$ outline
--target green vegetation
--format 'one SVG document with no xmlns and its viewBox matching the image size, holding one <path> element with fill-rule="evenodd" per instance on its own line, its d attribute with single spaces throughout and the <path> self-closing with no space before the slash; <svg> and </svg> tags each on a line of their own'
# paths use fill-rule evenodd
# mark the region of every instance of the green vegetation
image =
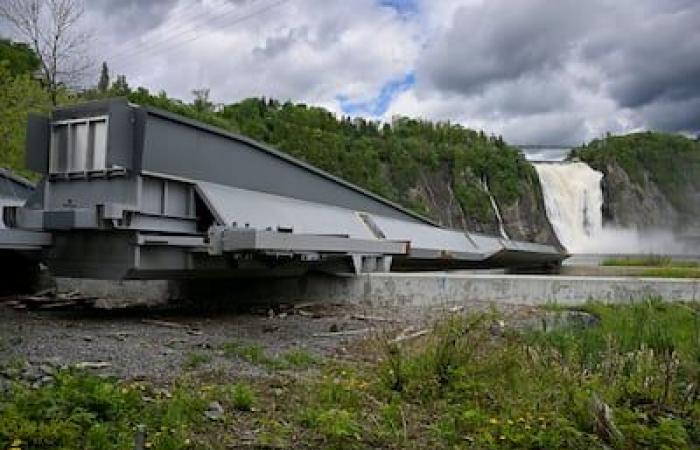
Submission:
<svg viewBox="0 0 700 450">
<path fill-rule="evenodd" d="M 658 278 L 700 278 L 700 268 L 696 267 L 664 267 L 645 269 L 640 276 Z"/>
<path fill-rule="evenodd" d="M 0 166 L 10 168 L 25 176 L 36 178 L 36 174 L 32 174 L 24 168 L 24 146 L 26 125 L 29 114 L 33 112 L 47 112 L 51 106 L 50 96 L 46 93 L 38 81 L 32 78 L 31 73 L 34 67 L 33 54 L 26 46 L 0 41 Z"/>
<path fill-rule="evenodd" d="M 595 168 L 606 172 L 607 164 L 616 163 L 625 170 L 633 183 L 644 186 L 650 181 L 656 184 L 678 211 L 687 211 L 688 201 L 694 202 L 694 198 L 688 198 L 687 193 L 690 189 L 695 193 L 700 187 L 700 141 L 692 140 L 680 135 L 656 132 L 644 132 L 620 136 L 610 136 L 592 141 L 588 144 L 572 151 L 570 158 L 578 158 Z"/>
<path fill-rule="evenodd" d="M 189 369 L 195 369 L 205 364 L 209 363 L 212 359 L 211 355 L 205 353 L 199 352 L 193 352 L 186 355 L 185 360 L 183 366 Z"/>
<path fill-rule="evenodd" d="M 673 260 L 670 256 L 656 255 L 647 255 L 643 256 L 608 258 L 601 262 L 601 266 L 620 267 L 631 267 L 645 269 L 633 272 L 631 275 L 647 277 L 674 278 L 700 278 L 700 263 L 693 261 Z"/>
<path fill-rule="evenodd" d="M 240 411 L 252 411 L 255 400 L 255 394 L 252 388 L 246 383 L 239 382 L 233 385 L 231 389 L 231 401 L 234 408 Z"/>
<path fill-rule="evenodd" d="M 547 332 L 517 331 L 494 332 L 495 313 L 464 317 L 451 317 L 437 323 L 429 336 L 397 343 L 376 337 L 358 344 L 353 360 L 325 360 L 313 376 L 274 374 L 264 379 L 230 380 L 218 375 L 179 379 L 166 388 L 101 378 L 77 371 L 61 371 L 53 384 L 34 389 L 15 381 L 9 393 L 0 394 L 0 447 L 35 448 L 130 448 L 137 425 L 145 424 L 151 449 L 227 448 L 243 445 L 264 445 L 287 448 L 696 448 L 700 443 L 700 308 L 694 304 L 677 304 L 651 300 L 642 303 L 617 306 L 592 303 L 582 309 L 600 318 L 600 325 L 586 329 L 573 324 Z M 221 420 L 208 420 L 204 414 L 212 401 L 220 402 L 225 412 Z"/>
<path fill-rule="evenodd" d="M 5 62 L 11 76 L 15 76 L 27 74 L 31 74 L 40 68 L 40 62 L 36 55 L 26 43 L 15 42 L 5 39 L 0 39 L 0 61 Z"/>
<path fill-rule="evenodd" d="M 292 349 L 276 356 L 269 356 L 259 344 L 248 344 L 237 342 L 229 342 L 222 345 L 222 349 L 224 356 L 229 357 L 239 358 L 252 364 L 266 367 L 272 369 L 305 369 L 313 366 L 319 363 L 319 360 L 311 353 L 303 349 Z"/>
<path fill-rule="evenodd" d="M 604 259 L 601 263 L 602 266 L 616 266 L 639 267 L 663 267 L 686 268 L 692 268 L 699 267 L 700 263 L 693 261 L 673 260 L 670 256 L 651 254 L 650 255 L 622 257 L 613 257 Z"/>
</svg>

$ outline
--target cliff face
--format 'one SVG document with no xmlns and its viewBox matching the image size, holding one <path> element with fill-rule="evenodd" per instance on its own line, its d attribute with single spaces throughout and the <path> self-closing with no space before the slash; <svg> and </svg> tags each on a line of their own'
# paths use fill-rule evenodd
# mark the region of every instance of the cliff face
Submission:
<svg viewBox="0 0 700 450">
<path fill-rule="evenodd" d="M 424 214 L 446 227 L 500 236 L 498 216 L 491 203 L 488 192 L 480 181 L 467 169 L 457 173 L 447 164 L 442 164 L 437 170 L 421 170 L 415 184 L 409 191 L 410 203 L 422 205 Z M 490 188 L 498 207 L 505 231 L 511 239 L 550 244 L 560 246 L 559 242 L 547 217 L 539 179 L 530 164 L 526 163 L 525 175 L 517 179 L 517 194 L 510 198 L 499 198 L 498 189 Z"/>
<path fill-rule="evenodd" d="M 682 222 L 681 215 L 671 203 L 661 190 L 650 178 L 649 174 L 645 173 L 642 183 L 633 182 L 625 170 L 617 162 L 608 162 L 603 167 L 593 167 L 605 173 L 602 184 L 604 202 L 603 207 L 603 218 L 604 224 L 627 228 L 661 228 L 665 229 L 674 228 Z"/>
<path fill-rule="evenodd" d="M 604 173 L 602 189 L 604 197 L 603 218 L 606 224 L 628 228 L 649 229 L 666 229 L 680 231 L 700 228 L 700 143 L 681 136 L 647 132 L 595 140 L 587 145 L 572 152 L 571 157 L 578 158 L 587 163 L 593 168 Z"/>
</svg>

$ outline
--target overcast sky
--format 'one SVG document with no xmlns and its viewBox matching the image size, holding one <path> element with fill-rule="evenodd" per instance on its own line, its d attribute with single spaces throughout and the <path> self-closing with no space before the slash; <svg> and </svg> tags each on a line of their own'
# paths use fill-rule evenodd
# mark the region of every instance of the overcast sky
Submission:
<svg viewBox="0 0 700 450">
<path fill-rule="evenodd" d="M 700 2 L 696 0 L 199 0 L 89 0 L 82 23 L 96 34 L 90 45 L 97 60 L 106 60 L 113 72 L 124 73 L 132 86 L 141 85 L 189 101 L 194 88 L 209 87 L 214 101 L 227 103 L 251 96 L 266 96 L 324 106 L 335 112 L 389 120 L 395 114 L 453 121 L 501 135 L 512 143 L 577 144 L 608 132 L 618 133 L 647 128 L 700 134 Z"/>
</svg>

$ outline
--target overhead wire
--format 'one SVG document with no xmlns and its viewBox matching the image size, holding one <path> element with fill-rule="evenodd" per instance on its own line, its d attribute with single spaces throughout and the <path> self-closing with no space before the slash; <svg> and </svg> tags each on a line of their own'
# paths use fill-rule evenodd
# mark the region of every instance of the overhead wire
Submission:
<svg viewBox="0 0 700 450">
<path fill-rule="evenodd" d="M 142 41 L 143 37 L 132 39 L 125 44 L 115 53 L 107 56 L 105 60 L 116 60 L 129 55 L 134 52 L 143 50 L 169 41 L 181 34 L 195 31 L 197 26 L 206 25 L 206 19 L 215 14 L 219 17 L 223 14 L 227 14 L 238 9 L 236 5 L 231 2 L 223 2 L 229 4 L 221 5 L 223 9 L 217 11 L 215 7 L 213 11 L 211 10 L 201 11 L 197 14 L 186 16 L 178 16 L 179 22 L 186 21 L 184 25 L 180 23 L 176 26 L 162 28 L 154 30 L 156 33 L 152 38 L 145 42 Z M 199 21 L 204 17 L 205 21 Z M 197 0 L 193 2 L 199 3 Z"/>
<path fill-rule="evenodd" d="M 240 16 L 229 22 L 217 27 L 211 27 L 211 23 L 218 22 L 225 17 L 231 14 L 233 10 L 220 15 L 211 22 L 209 28 L 203 31 L 183 40 L 169 41 L 159 43 L 164 45 L 160 49 L 158 45 L 142 49 L 131 53 L 120 58 L 115 58 L 111 61 L 118 61 L 122 60 L 126 57 L 132 58 L 135 56 L 154 51 L 165 52 L 172 50 L 211 34 L 231 27 L 282 5 L 291 0 L 276 0 L 260 8 L 246 14 Z M 126 64 L 126 67 L 130 67 L 134 62 L 132 61 Z"/>
</svg>

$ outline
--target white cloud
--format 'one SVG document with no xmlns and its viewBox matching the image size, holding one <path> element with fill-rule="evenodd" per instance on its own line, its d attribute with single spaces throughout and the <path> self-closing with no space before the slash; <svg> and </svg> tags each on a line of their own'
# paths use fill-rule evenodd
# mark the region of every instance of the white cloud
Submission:
<svg viewBox="0 0 700 450">
<path fill-rule="evenodd" d="M 381 95 L 390 84 L 415 74 L 415 83 L 398 91 L 383 118 L 398 114 L 451 121 L 503 135 L 512 142 L 576 144 L 609 131 L 618 132 L 647 128 L 696 133 L 700 131 L 700 6 L 694 0 L 592 0 L 586 3 L 573 0 L 354 0 L 350 2 L 318 0 L 94 0 L 86 3 L 85 24 L 97 32 L 91 46 L 97 62 L 106 59 L 113 73 L 125 73 L 132 86 L 142 85 L 155 92 L 165 90 L 169 95 L 189 101 L 192 88 L 209 87 L 214 101 L 230 103 L 251 96 L 266 96 L 319 105 L 340 113 L 339 98 L 347 105 L 381 105 Z"/>
</svg>

